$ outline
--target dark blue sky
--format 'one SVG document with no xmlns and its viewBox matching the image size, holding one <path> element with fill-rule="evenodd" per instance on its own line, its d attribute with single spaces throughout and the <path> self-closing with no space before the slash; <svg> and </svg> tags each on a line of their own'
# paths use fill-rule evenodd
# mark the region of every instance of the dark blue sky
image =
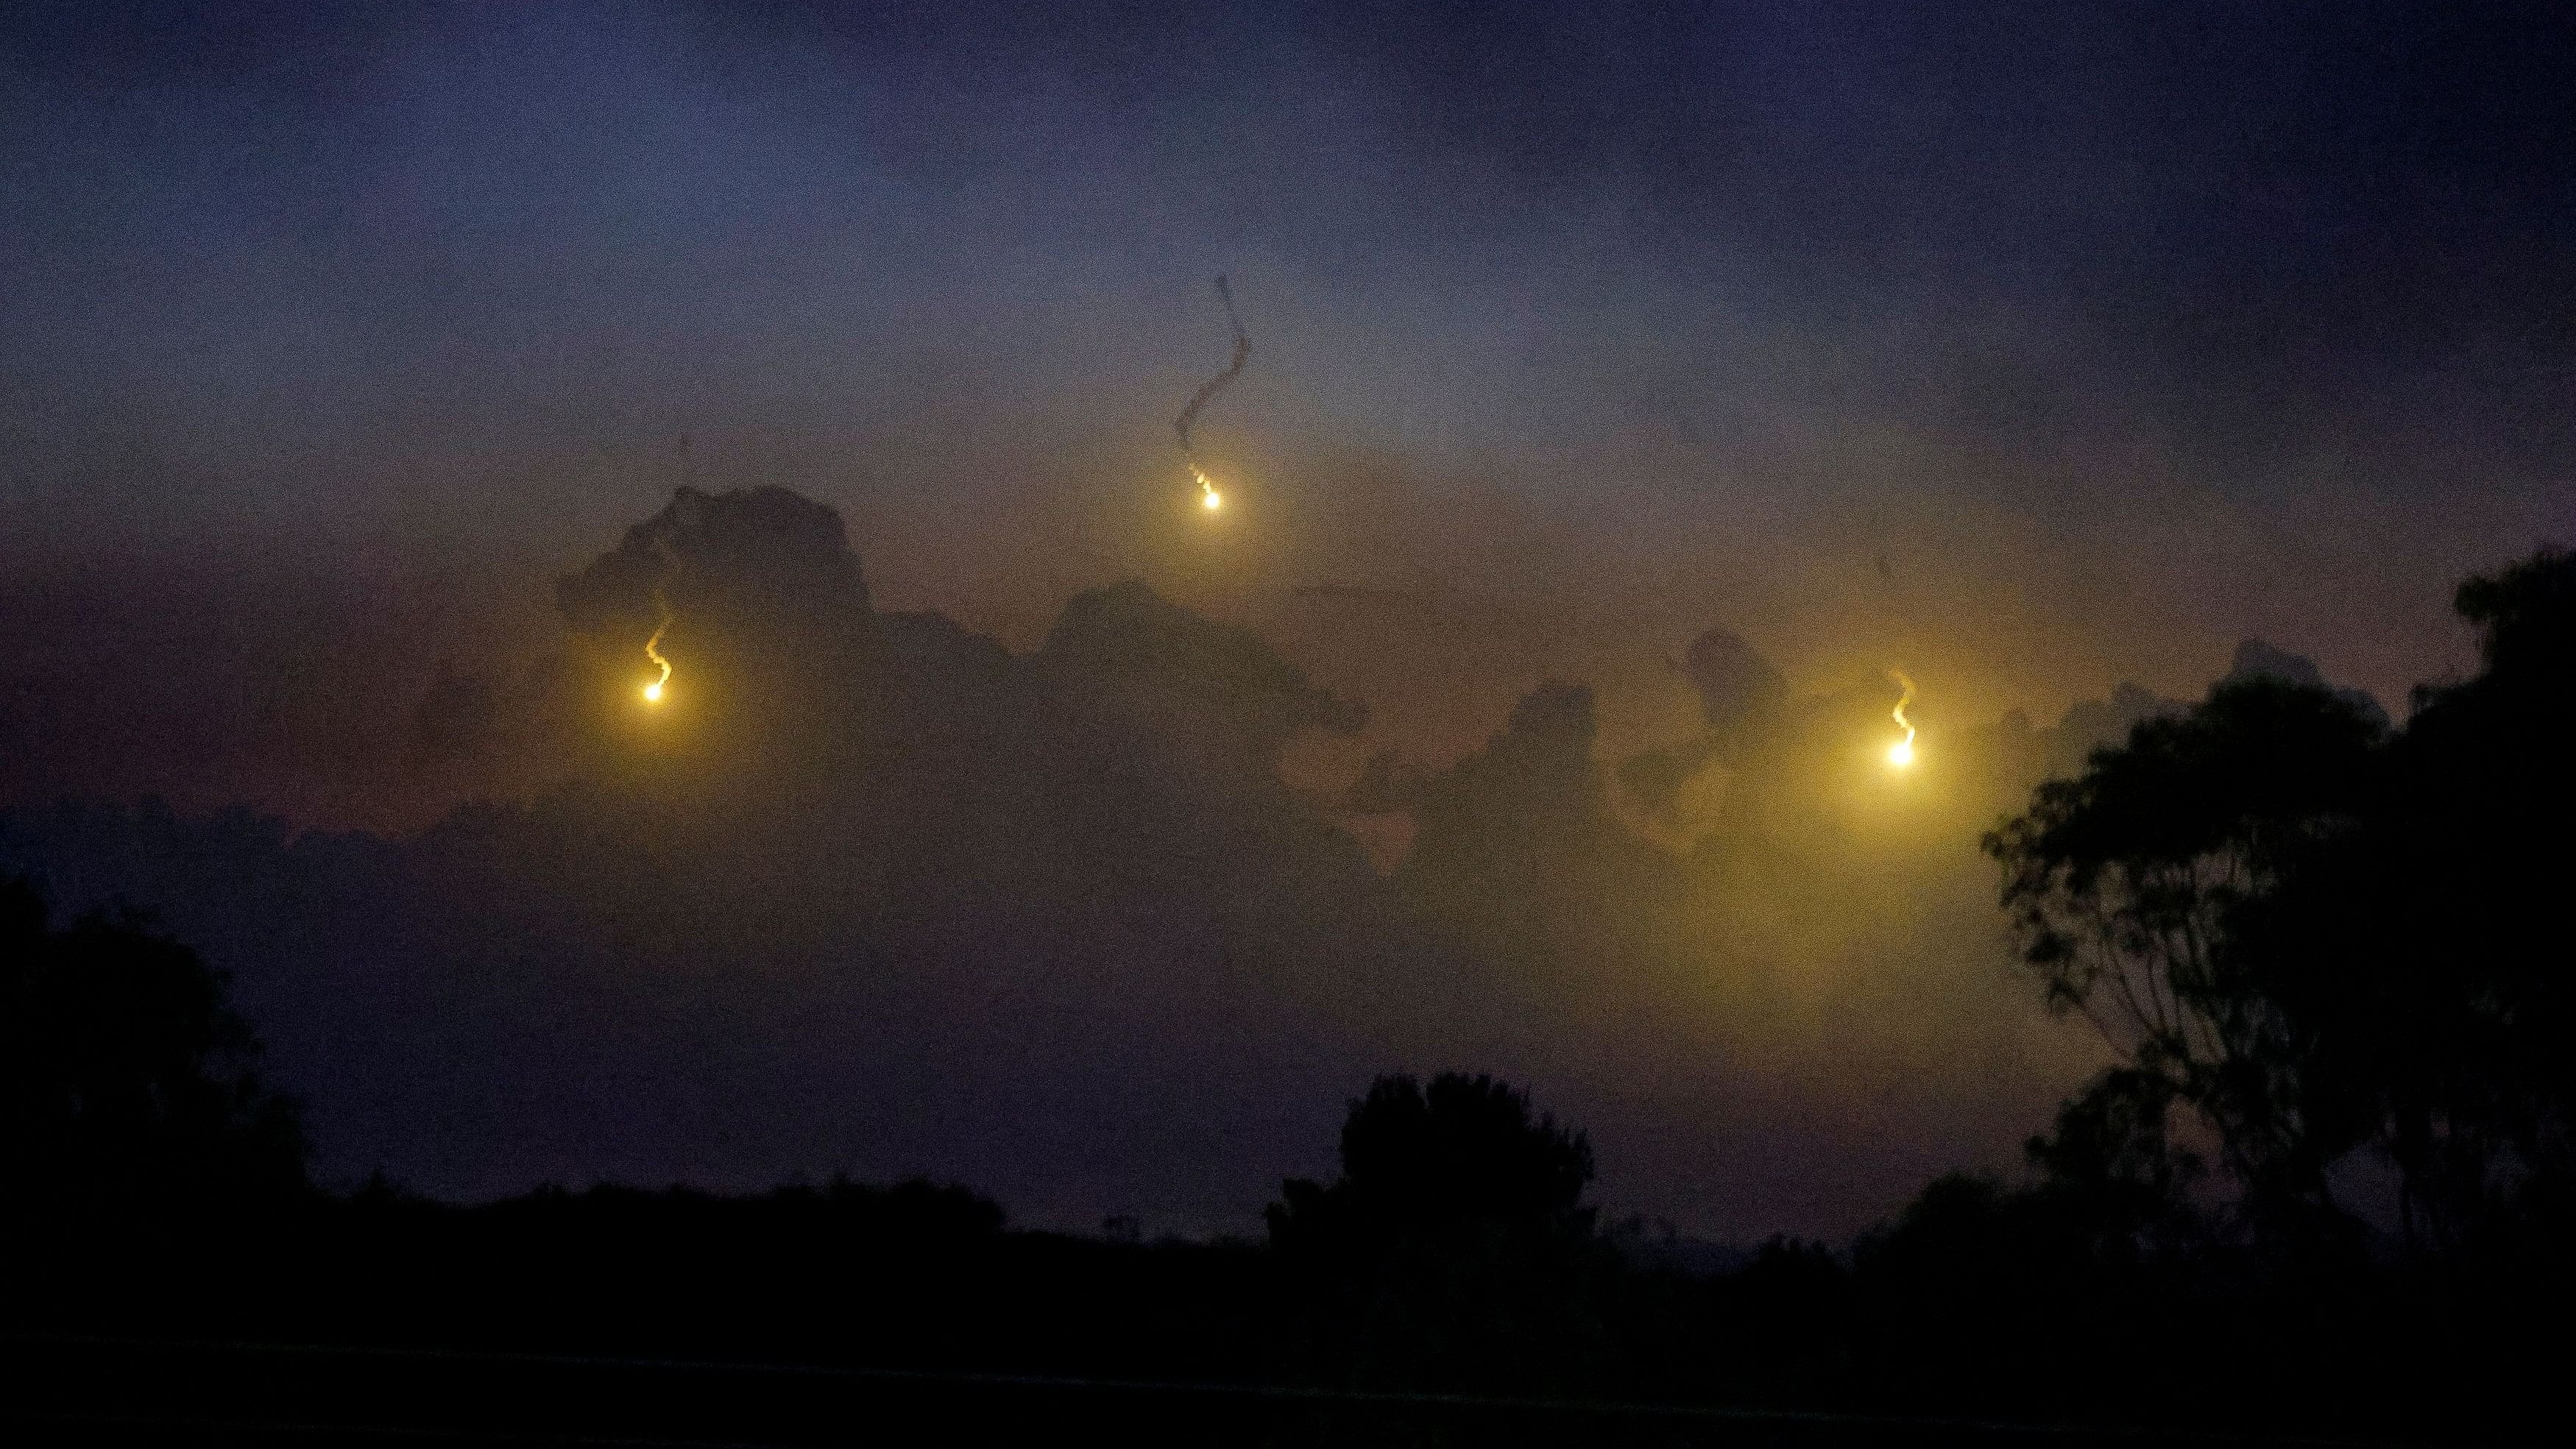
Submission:
<svg viewBox="0 0 2576 1449">
<path fill-rule="evenodd" d="M 1662 651 L 1721 613 L 1797 666 L 1902 652 L 1974 710 L 2051 706 L 2129 675 L 2186 688 L 2247 632 L 2277 637 L 2385 694 L 2458 659 L 2441 603 L 2455 577 L 2567 528 L 2571 330 L 2571 26 L 2521 7 L 1623 5 L 1104 7 L 758 5 L 353 7 L 30 4 L 6 22 L 0 376 L 10 566 L 25 575 L 246 549 L 545 570 L 581 556 L 667 493 L 685 433 L 702 482 L 783 481 L 843 508 L 884 594 L 1026 633 L 1075 585 L 1127 572 L 1254 623 L 1305 582 L 1440 588 L 1537 612 L 1640 617 Z M 1261 352 L 1206 425 L 1243 510 L 1220 545 L 1171 517 L 1170 413 L 1224 354 L 1208 276 L 1232 272 Z"/>
</svg>

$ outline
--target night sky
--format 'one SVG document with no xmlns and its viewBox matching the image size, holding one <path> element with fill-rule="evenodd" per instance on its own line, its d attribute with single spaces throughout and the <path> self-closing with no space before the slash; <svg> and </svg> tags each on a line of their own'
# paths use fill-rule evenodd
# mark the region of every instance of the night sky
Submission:
<svg viewBox="0 0 2576 1449">
<path fill-rule="evenodd" d="M 340 1177 L 383 1162 L 425 1190 L 470 1195 L 593 1177 L 747 1185 L 839 1172 L 960 1176 L 1037 1222 L 1245 1229 L 1278 1176 L 1319 1166 L 1344 1098 L 1394 1067 L 1502 1070 L 1595 1133 L 1605 1200 L 1721 1236 L 1853 1230 L 1947 1165 L 2005 1167 L 2094 1051 L 2012 974 L 1976 834 L 2136 713 L 2200 694 L 2257 638 L 2389 707 L 2472 658 L 2447 601 L 2459 578 L 2576 533 L 2576 21 L 2521 6 L 1599 4 L 1016 7 L 14 5 L 0 33 L 0 757 L 7 844 L 69 896 L 149 903 L 225 965 Z M 660 517 L 703 585 L 672 639 L 682 675 L 739 688 L 649 738 L 624 693 L 639 603 L 610 562 L 629 528 Z M 1229 507 L 1203 516 L 1169 425 L 1227 353 L 1221 271 L 1258 351 L 1197 427 Z M 1920 684 L 1926 769 L 1900 787 L 1860 764 L 1895 668 Z M 1778 674 L 1758 744 L 1734 737 L 1747 680 L 1688 650 L 1715 629 Z M 664 514 L 681 489 L 788 488 L 829 513 Z M 1635 761 L 1686 754 L 1677 792 Z"/>
</svg>

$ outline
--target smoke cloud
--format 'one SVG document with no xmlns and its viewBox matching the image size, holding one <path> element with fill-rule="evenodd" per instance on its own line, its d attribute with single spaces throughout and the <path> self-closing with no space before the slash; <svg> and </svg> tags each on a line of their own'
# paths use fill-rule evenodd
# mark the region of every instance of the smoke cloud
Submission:
<svg viewBox="0 0 2576 1449">
<path fill-rule="evenodd" d="M 1025 653 L 930 611 L 880 611 L 838 514 L 788 491 L 688 489 L 556 587 L 556 624 L 496 674 L 451 670 L 416 684 L 410 707 L 426 767 L 477 773 L 492 794 L 413 831 L 301 831 L 251 811 L 21 801 L 0 832 L 0 859 L 41 872 L 62 904 L 145 902 L 232 972 L 281 1083 L 307 1097 L 327 1170 L 351 1179 L 381 1165 L 420 1189 L 472 1196 L 595 1178 L 747 1187 L 796 1175 L 935 1173 L 985 1186 L 1030 1220 L 1085 1227 L 1112 1211 L 1181 1231 L 1244 1228 L 1281 1173 L 1308 1169 L 1351 1085 L 1388 1068 L 1480 1067 L 1538 1084 L 1594 1129 L 1615 1203 L 1728 1237 L 1856 1229 L 1944 1165 L 2002 1162 L 2090 1061 L 2083 1039 L 2055 1030 L 2004 965 L 1974 834 L 2046 771 L 2161 703 L 2142 691 L 2074 710 L 2057 726 L 1960 724 L 1926 696 L 1919 794 L 1902 801 L 1850 766 L 1886 742 L 1884 680 L 1799 692 L 1740 635 L 1706 629 L 1681 657 L 1698 722 L 1648 752 L 1689 787 L 1651 836 L 1629 818 L 1641 770 L 1607 768 L 1597 694 L 1571 679 L 1533 687 L 1482 744 L 1443 766 L 1376 750 L 1333 792 L 1290 787 L 1282 762 L 1312 742 L 1363 741 L 1369 709 L 1317 683 L 1260 637 L 1130 581 L 1077 593 Z M 672 603 L 676 693 L 657 710 L 634 695 L 660 594 Z M 1391 852 L 1360 820 L 1403 822 Z"/>
</svg>

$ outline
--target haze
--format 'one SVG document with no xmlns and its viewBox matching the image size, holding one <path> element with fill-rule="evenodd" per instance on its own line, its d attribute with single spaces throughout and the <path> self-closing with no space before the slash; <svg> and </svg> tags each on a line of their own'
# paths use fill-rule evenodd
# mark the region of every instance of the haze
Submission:
<svg viewBox="0 0 2576 1449">
<path fill-rule="evenodd" d="M 0 851 L 46 865 L 60 895 L 147 903 L 228 969 L 285 1085 L 307 1097 L 323 1170 L 467 1196 L 596 1179 L 744 1186 L 833 1173 L 956 1176 L 1039 1222 L 1241 1231 L 1375 1071 L 1467 1067 L 1525 1080 L 1601 1143 L 1603 1201 L 1719 1237 L 1852 1231 L 1950 1165 L 2004 1166 L 2096 1056 L 2012 971 L 1976 835 L 2131 719 L 2239 669 L 2321 673 L 2390 707 L 2471 658 L 2445 603 L 2460 577 L 2570 533 L 2569 37 L 2371 3 L 2314 14 L 2168 4 L 2062 16 L 1999 6 L 1628 6 L 1131 8 L 1051 22 L 971 3 L 916 16 L 790 4 L 441 10 L 27 6 L 1 27 L 0 207 Z M 694 571 L 668 716 L 640 719 L 632 695 L 650 610 L 614 560 L 656 538 Z M 1205 517 L 1168 430 L 1177 406 L 1226 359 L 1223 271 L 1259 352 L 1196 429 L 1228 508 Z M 1878 765 L 1895 668 L 1920 685 L 1923 768 L 1899 779 Z"/>
</svg>

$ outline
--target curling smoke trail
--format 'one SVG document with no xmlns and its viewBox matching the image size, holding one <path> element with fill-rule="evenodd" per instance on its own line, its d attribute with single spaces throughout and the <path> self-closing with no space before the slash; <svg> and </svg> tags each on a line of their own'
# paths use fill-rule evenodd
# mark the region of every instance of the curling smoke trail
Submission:
<svg viewBox="0 0 2576 1449">
<path fill-rule="evenodd" d="M 1906 708 L 1915 698 L 1915 685 L 1902 671 L 1890 670 L 1890 677 L 1901 686 L 1902 694 L 1890 714 L 1894 723 L 1904 731 L 1903 738 L 1891 746 L 1888 752 L 1889 763 L 1901 767 L 1910 765 L 1913 761 L 1916 730 L 1907 717 Z"/>
<path fill-rule="evenodd" d="M 649 703 L 659 703 L 663 696 L 664 688 L 672 674 L 672 665 L 658 649 L 659 642 L 673 623 L 672 612 L 656 590 L 655 598 L 660 612 L 660 620 L 655 630 L 645 643 L 644 650 L 648 658 L 659 670 L 659 677 L 642 687 L 642 696 Z"/>
<path fill-rule="evenodd" d="M 1202 487 L 1204 506 L 1213 511 L 1221 506 L 1221 496 L 1196 460 L 1191 437 L 1191 427 L 1197 415 L 1206 404 L 1240 375 L 1252 354 L 1252 346 L 1243 327 L 1225 276 L 1221 274 L 1214 281 L 1232 330 L 1233 348 L 1228 365 L 1199 388 L 1174 420 L 1175 433 L 1192 474 Z"/>
</svg>

